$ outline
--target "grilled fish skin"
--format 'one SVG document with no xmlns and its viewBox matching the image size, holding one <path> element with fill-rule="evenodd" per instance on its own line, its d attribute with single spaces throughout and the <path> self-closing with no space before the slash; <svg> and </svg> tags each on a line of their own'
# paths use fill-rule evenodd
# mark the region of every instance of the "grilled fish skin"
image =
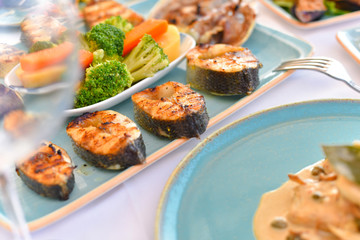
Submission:
<svg viewBox="0 0 360 240">
<path fill-rule="evenodd" d="M 206 129 L 208 124 L 209 118 L 207 111 L 204 97 L 187 86 L 176 82 L 167 82 L 165 84 L 139 92 L 133 95 L 132 99 L 134 106 L 134 110 L 135 118 L 139 125 L 156 135 L 166 137 L 172 139 L 185 137 L 186 138 L 199 137 Z"/>
<path fill-rule="evenodd" d="M 67 200 L 75 185 L 75 178 L 73 172 L 74 166 L 69 156 L 65 150 L 58 146 L 50 142 L 44 142 L 40 148 L 27 159 L 19 163 L 16 170 L 19 176 L 28 187 L 40 195 L 51 198 L 62 200 Z"/>
<path fill-rule="evenodd" d="M 4 78 L 8 72 L 18 64 L 20 60 L 20 57 L 25 54 L 25 51 L 18 49 L 15 47 L 4 43 L 0 43 L 0 78 Z"/>
<path fill-rule="evenodd" d="M 145 161 L 146 153 L 145 145 L 140 131 L 134 122 L 126 116 L 112 110 L 105 110 L 91 113 L 86 113 L 76 118 L 69 123 L 66 129 L 67 133 L 73 142 L 74 151 L 82 158 L 96 167 L 113 170 L 121 170 L 137 164 L 141 164 Z"/>
<path fill-rule="evenodd" d="M 92 28 L 94 26 L 104 21 L 112 16 L 120 16 L 125 19 L 129 21 L 131 24 L 135 26 L 144 21 L 144 18 L 131 9 L 130 9 L 123 5 L 115 1 L 98 1 L 98 2 L 88 5 L 83 9 L 83 14 L 88 27 Z"/>
<path fill-rule="evenodd" d="M 260 82 L 259 77 L 259 70 L 262 66 L 262 65 L 251 52 L 249 49 L 225 44 L 201 44 L 190 50 L 186 55 L 187 61 L 187 81 L 193 88 L 206 91 L 215 95 L 247 95 L 252 93 L 256 89 Z"/>
</svg>

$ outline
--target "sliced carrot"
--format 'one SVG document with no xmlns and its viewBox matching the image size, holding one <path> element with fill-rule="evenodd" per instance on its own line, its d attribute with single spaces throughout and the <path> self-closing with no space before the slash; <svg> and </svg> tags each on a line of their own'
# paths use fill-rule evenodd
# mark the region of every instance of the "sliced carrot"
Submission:
<svg viewBox="0 0 360 240">
<path fill-rule="evenodd" d="M 80 66 L 84 69 L 88 67 L 92 63 L 93 59 L 93 53 L 89 51 L 82 49 L 80 50 L 79 51 L 79 60 Z"/>
<path fill-rule="evenodd" d="M 148 34 L 152 36 L 154 38 L 166 32 L 168 27 L 168 23 L 166 20 L 156 19 L 147 19 L 147 20 L 134 27 L 132 30 L 126 33 L 124 41 L 123 56 L 127 55 L 140 41 L 144 34 Z"/>
<path fill-rule="evenodd" d="M 55 47 L 46 49 L 28 54 L 25 55 L 20 58 L 20 62 L 21 66 L 24 71 L 35 71 L 54 64 L 60 63 L 63 61 L 70 55 L 74 48 L 73 44 L 69 42 L 64 42 Z"/>
</svg>

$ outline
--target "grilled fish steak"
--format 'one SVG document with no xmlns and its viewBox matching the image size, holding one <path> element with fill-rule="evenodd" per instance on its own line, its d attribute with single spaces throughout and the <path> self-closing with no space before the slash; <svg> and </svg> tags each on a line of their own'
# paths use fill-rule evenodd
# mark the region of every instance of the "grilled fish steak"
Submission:
<svg viewBox="0 0 360 240">
<path fill-rule="evenodd" d="M 29 15 L 22 21 L 20 25 L 22 33 L 21 36 L 21 40 L 30 48 L 35 42 L 40 41 L 50 41 L 55 42 L 59 39 L 63 32 L 65 32 L 67 28 L 63 25 L 60 21 L 53 17 L 48 15 Z"/>
<path fill-rule="evenodd" d="M 76 118 L 69 123 L 66 130 L 73 143 L 74 151 L 83 159 L 96 167 L 113 170 L 120 170 L 134 165 L 143 163 L 145 161 L 146 151 L 141 132 L 140 131 L 134 122 L 127 117 L 117 112 L 110 110 L 106 110 L 104 111 L 98 111 L 91 113 L 86 113 Z"/>
<path fill-rule="evenodd" d="M 32 134 L 35 134 L 34 131 L 39 123 L 39 115 L 36 115 L 30 112 L 23 109 L 24 108 L 20 108 L 11 111 L 6 114 L 5 115 L 3 121 L 3 127 L 6 132 L 13 138 L 19 138 L 28 136 Z"/>
<path fill-rule="evenodd" d="M 73 171 L 74 167 L 70 158 L 66 151 L 60 147 L 50 142 L 45 142 L 40 147 L 40 148 L 27 159 L 21 162 L 17 166 L 17 172 L 20 177 L 27 186 L 34 191 L 39 194 L 46 197 L 62 200 L 67 200 L 74 187 L 75 181 Z"/>
<path fill-rule="evenodd" d="M 209 92 L 215 95 L 244 95 L 249 94 L 254 91 L 259 84 L 259 70 L 262 66 L 262 65 L 251 52 L 250 50 L 246 48 L 233 46 L 225 44 L 217 44 L 211 45 L 205 44 L 201 44 L 187 52 L 187 81 L 191 87 Z"/>
<path fill-rule="evenodd" d="M 144 18 L 131 9 L 130 9 L 123 5 L 115 1 L 100 1 L 93 4 L 86 6 L 83 10 L 84 17 L 87 24 L 90 28 L 104 21 L 108 18 L 112 16 L 120 16 L 125 19 L 129 21 L 131 24 L 135 26 L 144 21 Z"/>
<path fill-rule="evenodd" d="M 186 138 L 197 137 L 205 131 L 208 124 L 209 118 L 207 111 L 204 97 L 187 86 L 176 82 L 168 82 L 154 88 L 150 88 L 132 95 L 132 99 L 134 106 L 134 110 L 135 118 L 139 125 L 151 132 L 159 136 L 163 136 L 171 139 L 184 137 Z"/>
</svg>

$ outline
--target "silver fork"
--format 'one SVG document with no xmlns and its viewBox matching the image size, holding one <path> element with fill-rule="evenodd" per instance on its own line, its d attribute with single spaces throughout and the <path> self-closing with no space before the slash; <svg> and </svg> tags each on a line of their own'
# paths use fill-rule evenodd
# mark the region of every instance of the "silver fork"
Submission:
<svg viewBox="0 0 360 240">
<path fill-rule="evenodd" d="M 353 89 L 360 93 L 360 86 L 353 82 L 351 78 L 347 72 L 344 66 L 338 61 L 334 59 L 326 57 L 309 57 L 307 58 L 295 59 L 283 62 L 274 71 L 292 70 L 301 69 L 313 70 L 321 72 L 337 80 L 343 81 Z"/>
</svg>

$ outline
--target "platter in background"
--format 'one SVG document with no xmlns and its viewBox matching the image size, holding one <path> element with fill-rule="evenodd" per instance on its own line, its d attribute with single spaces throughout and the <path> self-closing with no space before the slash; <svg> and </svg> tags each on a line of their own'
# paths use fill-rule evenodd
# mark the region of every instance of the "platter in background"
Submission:
<svg viewBox="0 0 360 240">
<path fill-rule="evenodd" d="M 336 37 L 341 46 L 359 63 L 360 63 L 360 28 L 353 28 L 345 30 L 344 30 L 337 32 Z"/>
<path fill-rule="evenodd" d="M 274 4 L 273 0 L 260 0 L 267 8 L 287 22 L 298 28 L 306 29 L 310 29 L 315 28 L 326 26 L 333 24 L 342 22 L 356 19 L 360 19 L 360 11 L 356 11 L 336 16 L 324 16 L 319 20 L 306 23 L 301 22 L 293 16 L 288 12 L 279 6 L 275 4 Z"/>
<path fill-rule="evenodd" d="M 74 172 L 75 176 L 75 187 L 68 200 L 64 201 L 58 201 L 40 196 L 27 188 L 14 172 L 14 176 L 17 180 L 16 184 L 29 228 L 33 231 L 46 226 L 64 217 L 104 194 L 149 166 L 171 151 L 181 146 L 187 139 L 170 140 L 158 137 L 140 127 L 146 147 L 147 158 L 145 163 L 133 166 L 123 171 L 107 171 L 91 166 L 73 152 L 72 144 L 65 131 L 67 124 L 72 118 L 68 118 L 56 136 L 51 141 L 55 144 L 65 149 L 77 167 Z M 279 72 L 272 71 L 282 62 L 289 59 L 306 57 L 312 54 L 313 49 L 310 44 L 300 39 L 261 25 L 257 24 L 251 36 L 243 46 L 249 48 L 263 65 L 259 72 L 260 84 L 252 94 L 244 96 L 234 96 L 224 97 L 212 95 L 199 91 L 205 98 L 210 119 L 209 126 L 210 127 L 271 89 L 289 76 L 293 71 Z M 137 88 L 139 92 L 146 87 L 154 87 L 169 81 L 174 81 L 186 84 L 186 62 L 182 61 L 164 76 L 160 76 L 148 85 Z M 104 107 L 119 112 L 134 121 L 133 105 L 129 97 L 116 104 Z M 154 0 L 149 0 L 130 6 L 135 10 L 145 16 L 153 4 Z M 6 225 L 7 220 L 4 216 L 4 211 L 0 206 L 1 224 Z"/>
</svg>

